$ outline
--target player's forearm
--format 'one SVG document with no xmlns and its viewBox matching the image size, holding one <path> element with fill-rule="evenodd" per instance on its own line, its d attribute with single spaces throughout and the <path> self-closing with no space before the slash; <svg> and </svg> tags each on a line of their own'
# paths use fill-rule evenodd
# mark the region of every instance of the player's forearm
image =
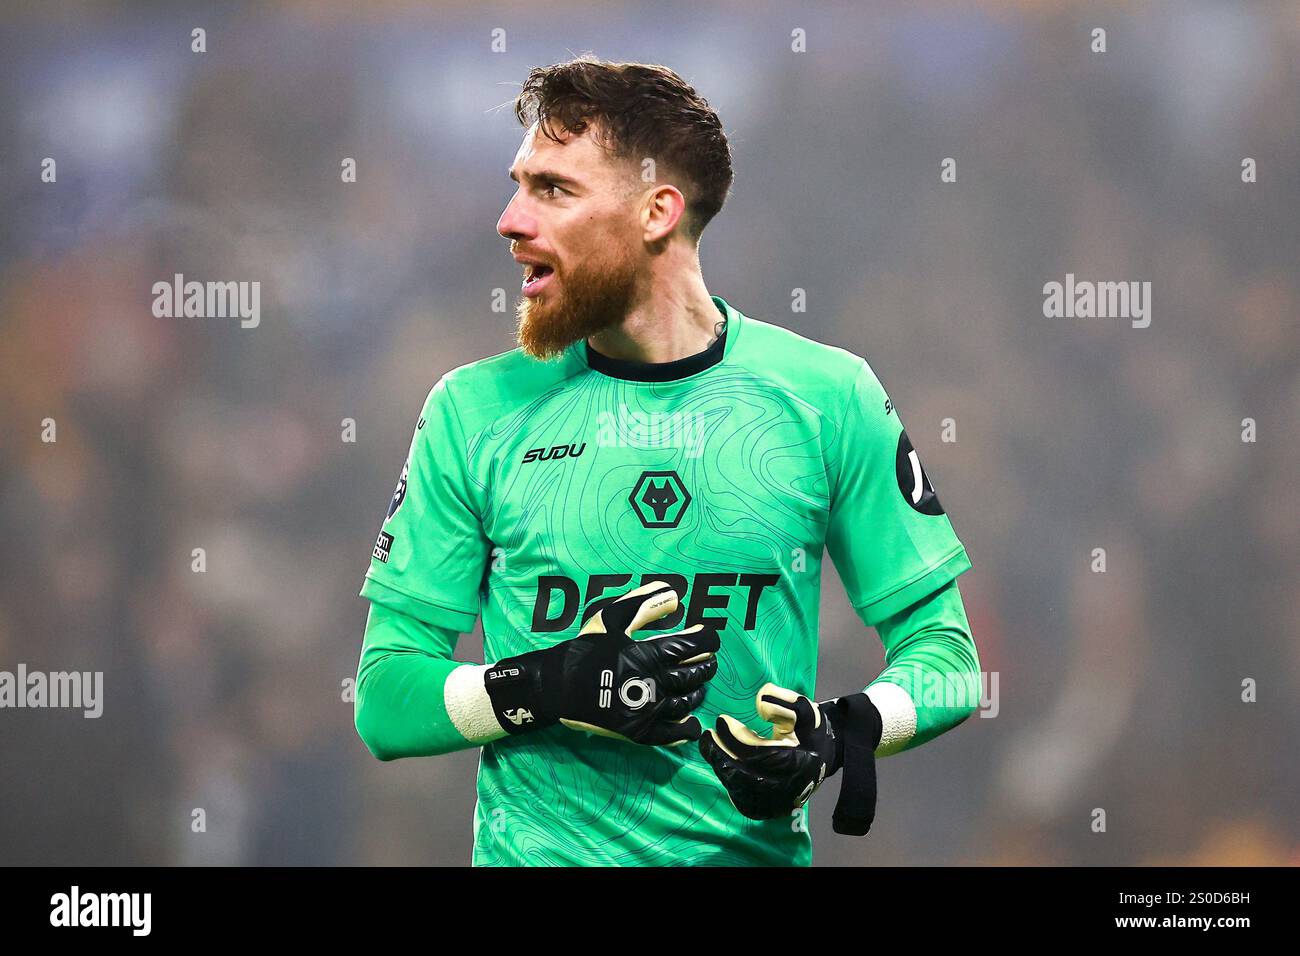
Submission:
<svg viewBox="0 0 1300 956">
<path fill-rule="evenodd" d="M 437 755 L 479 746 L 487 740 L 469 740 L 458 730 L 447 709 L 446 686 L 454 671 L 465 669 L 477 671 L 480 666 L 451 660 L 432 659 L 416 654 L 393 653 L 375 661 L 367 671 L 359 675 L 355 717 L 357 731 L 372 754 L 380 760 Z M 495 736 L 505 736 L 503 730 Z"/>
<path fill-rule="evenodd" d="M 866 691 L 881 713 L 884 729 L 877 754 L 882 756 L 917 746 L 960 724 L 977 709 L 980 695 L 979 659 L 957 585 L 954 580 L 927 599 L 881 622 L 877 628 L 886 649 L 887 666 Z"/>
<path fill-rule="evenodd" d="M 489 723 L 465 719 L 464 710 L 465 688 L 482 687 L 481 666 L 452 659 L 457 636 L 449 630 L 436 628 L 377 604 L 372 606 L 358 671 L 355 722 L 358 733 L 372 754 L 380 760 L 436 755 L 475 747 L 506 734 L 493 720 Z"/>
</svg>

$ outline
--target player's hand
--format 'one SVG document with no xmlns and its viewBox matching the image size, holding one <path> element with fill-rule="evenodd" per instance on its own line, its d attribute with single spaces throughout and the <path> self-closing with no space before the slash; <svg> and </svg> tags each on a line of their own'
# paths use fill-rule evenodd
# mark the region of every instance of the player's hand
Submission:
<svg viewBox="0 0 1300 956">
<path fill-rule="evenodd" d="M 554 646 L 497 662 L 485 672 L 485 684 L 499 722 L 510 734 L 522 733 L 559 723 L 571 728 L 649 745 L 677 745 L 700 738 L 703 729 L 692 713 L 705 699 L 705 684 L 717 673 L 718 632 L 701 624 L 674 633 L 635 641 L 631 633 L 678 610 L 676 591 L 663 582 L 652 582 L 612 600 L 588 620 L 577 636 Z"/>
<path fill-rule="evenodd" d="M 737 810 L 750 819 L 763 820 L 787 817 L 807 801 L 825 779 L 849 763 L 853 773 L 846 777 L 834 818 L 834 828 L 841 833 L 866 834 L 874 818 L 876 798 L 874 751 L 881 737 L 881 717 L 866 694 L 860 693 L 820 703 L 769 682 L 759 690 L 756 701 L 759 717 L 773 724 L 774 735 L 763 738 L 730 715 L 723 714 L 700 741 L 700 752 L 714 770 Z"/>
</svg>

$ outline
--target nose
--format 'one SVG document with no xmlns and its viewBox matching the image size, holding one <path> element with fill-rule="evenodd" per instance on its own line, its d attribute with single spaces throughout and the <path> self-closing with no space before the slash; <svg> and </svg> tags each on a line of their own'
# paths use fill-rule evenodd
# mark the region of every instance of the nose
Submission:
<svg viewBox="0 0 1300 956">
<path fill-rule="evenodd" d="M 519 200 L 520 194 L 516 193 L 503 212 L 497 224 L 497 232 L 504 238 L 516 241 L 526 241 L 536 238 L 537 233 L 535 220 L 524 211 Z"/>
</svg>

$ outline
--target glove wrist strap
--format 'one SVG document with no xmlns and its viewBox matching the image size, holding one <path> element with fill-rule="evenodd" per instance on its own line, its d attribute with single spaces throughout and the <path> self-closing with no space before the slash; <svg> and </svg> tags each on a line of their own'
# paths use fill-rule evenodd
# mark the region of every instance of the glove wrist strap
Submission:
<svg viewBox="0 0 1300 956">
<path fill-rule="evenodd" d="M 484 673 L 484 686 L 491 701 L 496 718 L 506 732 L 513 735 L 529 732 L 558 723 L 558 716 L 550 711 L 541 693 L 545 650 L 503 659 L 488 667 Z"/>
<path fill-rule="evenodd" d="M 873 824 L 877 794 L 877 788 L 874 751 L 881 738 L 882 722 L 879 712 L 864 692 L 839 698 L 831 703 L 832 723 L 837 739 L 837 757 L 844 774 L 839 797 L 832 818 L 833 830 L 838 833 L 852 835 L 865 835 Z"/>
</svg>

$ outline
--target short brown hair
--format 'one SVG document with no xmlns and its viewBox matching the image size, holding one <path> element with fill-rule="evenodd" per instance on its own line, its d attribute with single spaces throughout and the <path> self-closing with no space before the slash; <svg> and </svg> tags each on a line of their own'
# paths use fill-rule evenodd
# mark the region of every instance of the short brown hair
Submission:
<svg viewBox="0 0 1300 956">
<path fill-rule="evenodd" d="M 721 210 L 733 180 L 730 148 L 717 113 L 678 74 L 664 66 L 635 63 L 612 63 L 587 54 L 568 62 L 531 70 L 515 103 L 515 115 L 526 128 L 537 122 L 542 133 L 558 143 L 560 130 L 580 135 L 594 119 L 601 134 L 600 143 L 617 157 L 635 161 L 647 156 L 687 179 L 688 235 L 697 242 L 707 223 Z"/>
</svg>

